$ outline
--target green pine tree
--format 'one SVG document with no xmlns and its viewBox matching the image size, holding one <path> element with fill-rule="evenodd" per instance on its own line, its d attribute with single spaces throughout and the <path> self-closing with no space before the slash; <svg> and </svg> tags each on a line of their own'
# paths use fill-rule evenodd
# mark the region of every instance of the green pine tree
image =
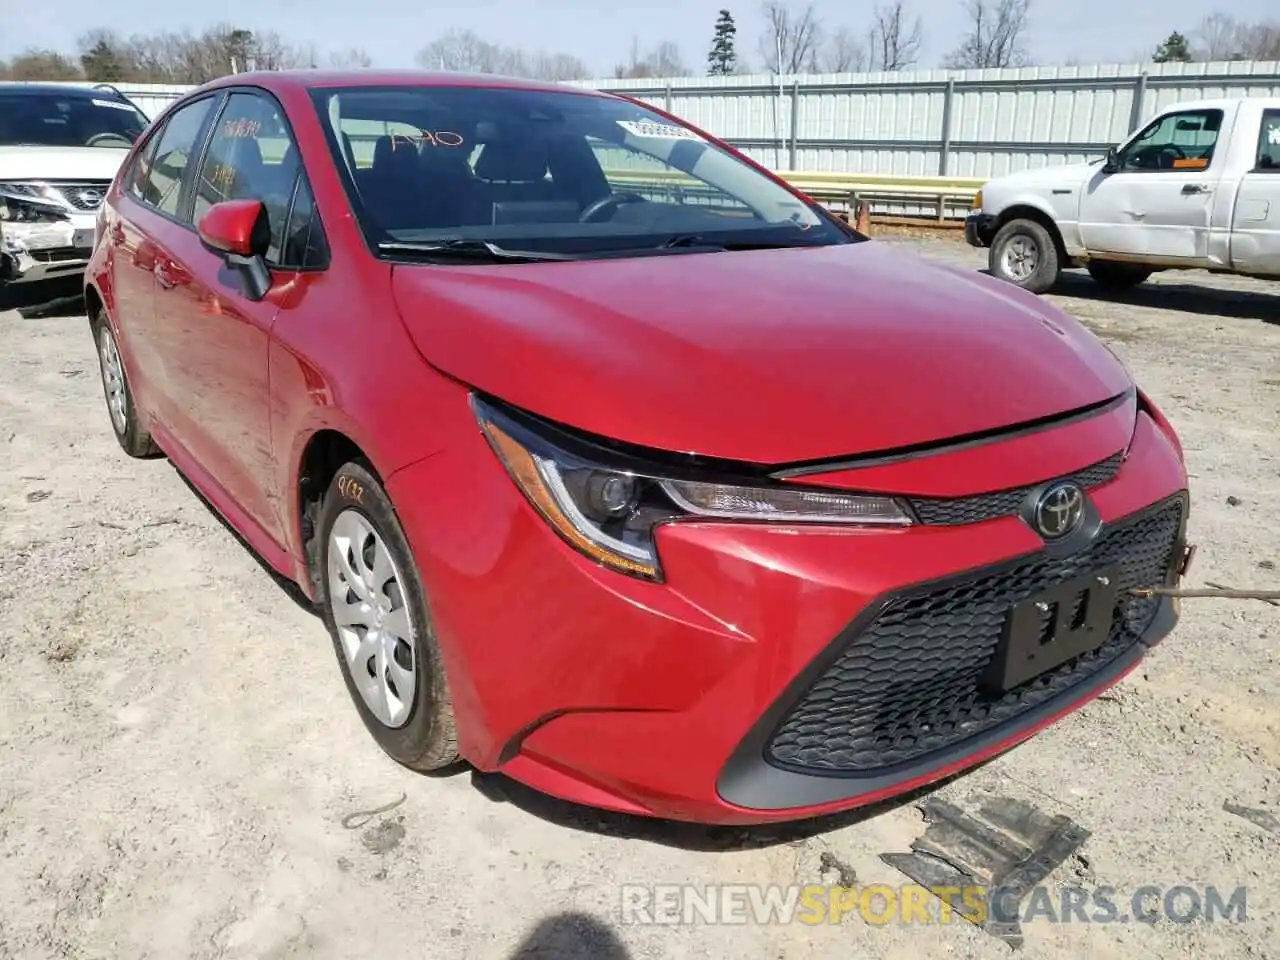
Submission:
<svg viewBox="0 0 1280 960">
<path fill-rule="evenodd" d="M 1158 46 L 1152 58 L 1154 63 L 1181 62 L 1191 62 L 1193 58 L 1186 37 L 1174 30 L 1165 41 Z"/>
<path fill-rule="evenodd" d="M 714 40 L 708 55 L 708 75 L 729 75 L 737 70 L 737 58 L 735 47 L 736 24 L 729 10 L 721 9 L 715 25 Z"/>
<path fill-rule="evenodd" d="M 80 56 L 81 65 L 86 79 L 97 82 L 112 83 L 124 80 L 124 67 L 120 57 L 105 38 L 100 38 L 92 47 Z"/>
</svg>

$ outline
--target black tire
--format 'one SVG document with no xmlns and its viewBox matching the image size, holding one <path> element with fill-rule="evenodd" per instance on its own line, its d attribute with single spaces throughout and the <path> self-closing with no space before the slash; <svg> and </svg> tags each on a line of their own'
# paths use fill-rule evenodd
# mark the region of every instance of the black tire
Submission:
<svg viewBox="0 0 1280 960">
<path fill-rule="evenodd" d="M 1014 219 L 1000 228 L 991 245 L 989 257 L 989 268 L 992 275 L 1034 293 L 1044 293 L 1058 281 L 1060 268 L 1057 245 L 1049 230 L 1038 222 L 1028 219 Z"/>
<path fill-rule="evenodd" d="M 139 415 L 112 328 L 100 309 L 90 320 L 90 327 L 93 335 L 109 422 L 119 444 L 126 454 L 135 458 L 150 458 L 162 455 Z M 110 355 L 114 355 L 121 409 L 117 410 L 113 402 L 113 387 L 108 372 Z M 121 419 L 117 423 L 117 412 Z"/>
<path fill-rule="evenodd" d="M 1145 282 L 1155 272 L 1150 268 L 1141 265 L 1110 261 L 1095 260 L 1087 263 L 1087 269 L 1091 277 L 1100 285 L 1111 290 L 1125 290 Z"/>
<path fill-rule="evenodd" d="M 320 613 L 330 634 L 347 689 L 367 729 L 385 753 L 404 766 L 423 772 L 446 768 L 459 760 L 451 695 L 418 569 L 391 501 L 373 472 L 363 463 L 349 462 L 337 471 L 325 494 L 317 527 Z M 352 673 L 343 638 L 335 617 L 330 570 L 331 536 L 337 521 L 349 512 L 366 523 L 389 554 L 397 577 L 383 582 L 378 591 L 390 608 L 407 610 L 412 642 L 396 641 L 396 661 L 403 670 L 404 646 L 412 658 L 413 696 L 407 699 L 407 716 L 395 726 L 384 722 L 369 706 Z M 380 679 L 372 671 L 377 659 L 371 655 L 356 665 L 369 670 L 370 681 Z"/>
</svg>

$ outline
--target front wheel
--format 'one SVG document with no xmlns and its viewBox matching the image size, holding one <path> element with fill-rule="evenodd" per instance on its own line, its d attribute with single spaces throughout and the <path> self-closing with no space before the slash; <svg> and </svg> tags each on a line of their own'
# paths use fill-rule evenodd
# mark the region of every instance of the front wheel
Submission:
<svg viewBox="0 0 1280 960">
<path fill-rule="evenodd" d="M 1118 291 L 1127 289 L 1145 282 L 1152 274 L 1154 270 L 1140 265 L 1110 261 L 1095 261 L 1087 263 L 1087 269 L 1091 277 L 1103 287 Z"/>
<path fill-rule="evenodd" d="M 318 527 L 321 612 L 336 649 L 346 686 L 365 725 L 384 752 L 401 764 L 420 771 L 436 770 L 456 762 L 458 755 L 451 697 L 425 596 L 415 562 L 391 502 L 377 478 L 362 463 L 350 462 L 339 468 L 325 495 Z"/>
<path fill-rule="evenodd" d="M 1047 291 L 1057 282 L 1060 268 L 1056 243 L 1047 228 L 1034 220 L 1016 219 L 1002 226 L 992 242 L 989 258 L 989 268 L 992 275 L 1037 294 Z"/>
</svg>

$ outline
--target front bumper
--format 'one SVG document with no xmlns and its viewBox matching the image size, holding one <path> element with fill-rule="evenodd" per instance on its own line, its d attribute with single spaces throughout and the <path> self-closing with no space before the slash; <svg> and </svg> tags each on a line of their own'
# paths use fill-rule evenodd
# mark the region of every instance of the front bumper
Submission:
<svg viewBox="0 0 1280 960">
<path fill-rule="evenodd" d="M 965 240 L 969 245 L 977 247 L 989 247 L 993 241 L 996 230 L 996 217 L 979 211 L 973 211 L 966 217 L 964 229 Z"/>
<path fill-rule="evenodd" d="M 95 216 L 77 214 L 68 219 L 52 222 L 24 223 L 11 221 L 4 223 L 0 237 L 0 276 L 10 284 L 33 283 L 82 275 L 92 254 Z"/>
<path fill-rule="evenodd" d="M 451 686 L 462 754 L 480 770 L 497 771 L 565 800 L 632 813 L 708 823 L 745 823 L 798 819 L 866 804 L 950 775 L 1018 742 L 1114 683 L 1172 628 L 1177 612 L 1168 602 L 1150 601 L 1087 664 L 1028 683 L 1039 692 L 998 708 L 978 703 L 963 689 L 990 656 L 1009 600 L 1089 568 L 1090 543 L 1051 549 L 1017 516 L 876 530 L 689 521 L 662 527 L 658 541 L 666 582 L 645 583 L 595 566 L 559 540 L 526 503 L 476 432 L 474 445 L 441 452 L 391 476 L 387 484 L 419 563 Z M 1135 587 L 1175 578 L 1182 555 L 1184 500 L 1175 499 L 1177 521 L 1154 534 L 1159 550 L 1126 550 L 1123 530 L 1156 504 L 1185 496 L 1186 474 L 1174 442 L 1142 412 L 1126 457 L 1115 473 L 1088 491 L 1099 529 Z M 900 609 L 956 584 L 1031 566 L 1041 574 L 978 600 L 961 589 L 949 600 L 951 616 L 904 629 Z M 999 442 L 986 448 L 994 478 L 1009 450 Z M 916 467 L 902 463 L 904 483 Z M 948 737 L 931 732 L 952 723 Z"/>
</svg>

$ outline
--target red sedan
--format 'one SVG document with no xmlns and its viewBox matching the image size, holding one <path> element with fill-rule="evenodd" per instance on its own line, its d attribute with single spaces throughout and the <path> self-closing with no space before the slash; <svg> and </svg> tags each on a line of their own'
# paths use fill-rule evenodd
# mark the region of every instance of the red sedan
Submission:
<svg viewBox="0 0 1280 960">
<path fill-rule="evenodd" d="M 792 819 L 864 804 L 942 777 L 1023 740 L 1118 680 L 1175 625 L 1174 604 L 1134 589 L 1176 583 L 1184 567 L 1188 480 L 1175 432 L 1113 354 L 1072 318 L 1013 285 L 914 258 L 864 237 L 722 142 L 649 105 L 592 91 L 491 78 L 364 72 L 239 74 L 199 88 L 172 105 L 137 143 L 103 203 L 86 291 L 111 425 L 128 455 L 165 454 L 272 567 L 296 581 L 322 612 L 355 706 L 379 746 L 398 762 L 424 771 L 462 760 L 578 803 L 668 818 L 727 823 Z"/>
</svg>

